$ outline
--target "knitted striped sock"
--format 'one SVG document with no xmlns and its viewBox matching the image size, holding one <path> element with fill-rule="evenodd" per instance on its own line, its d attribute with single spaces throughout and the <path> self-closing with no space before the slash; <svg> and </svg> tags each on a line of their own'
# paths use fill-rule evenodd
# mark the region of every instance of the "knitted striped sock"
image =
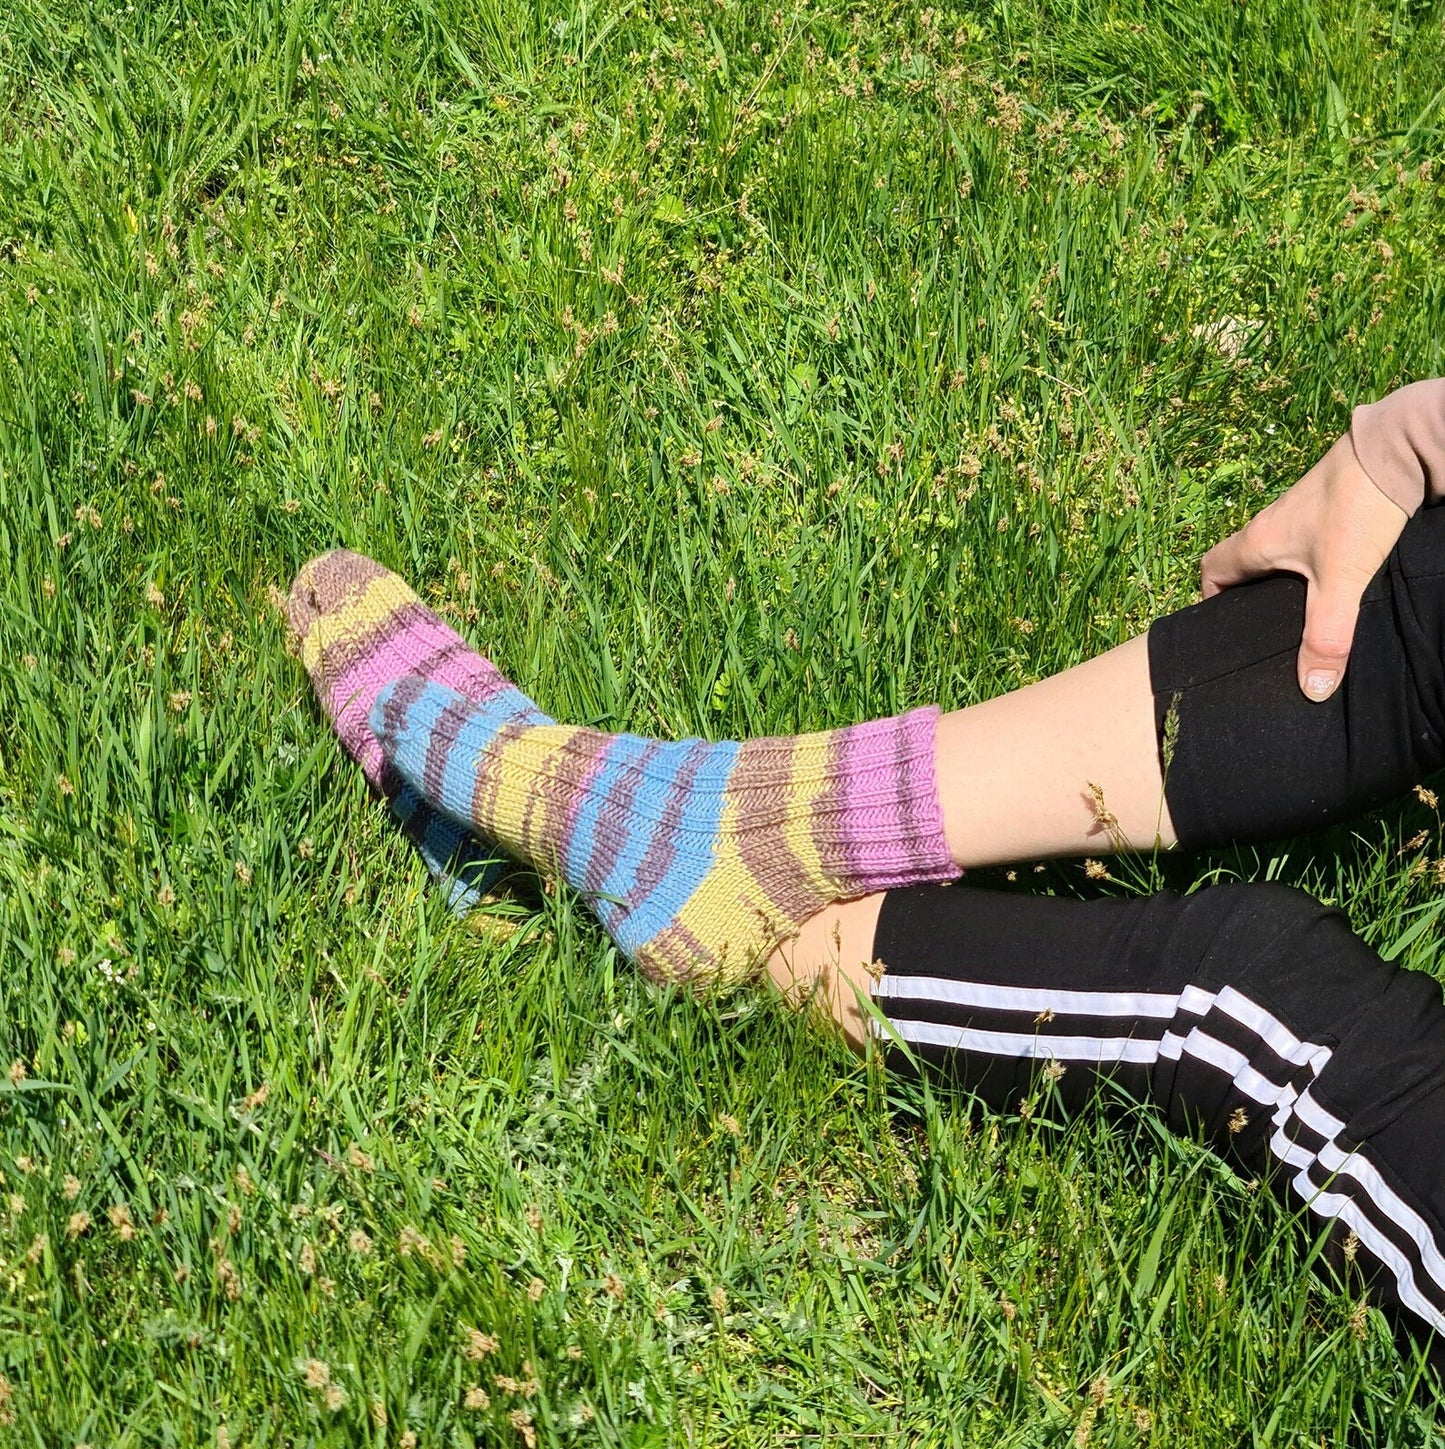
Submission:
<svg viewBox="0 0 1445 1449">
<path fill-rule="evenodd" d="M 934 772 L 935 707 L 826 733 L 717 744 L 694 739 L 671 743 L 538 721 L 529 700 L 511 685 L 479 704 L 426 679 L 411 677 L 382 689 L 371 711 L 371 728 L 401 775 L 432 804 L 522 859 L 554 872 L 583 894 L 621 950 L 653 978 L 740 981 L 825 905 L 898 886 L 952 879 L 959 874 L 946 846 Z"/>
<path fill-rule="evenodd" d="M 431 807 L 390 767 L 367 719 L 381 687 L 409 674 L 433 680 L 482 705 L 510 686 L 506 678 L 427 608 L 400 577 L 360 554 L 339 549 L 307 562 L 293 583 L 287 603 L 288 623 L 317 695 L 347 752 L 360 764 L 367 781 L 387 799 L 393 813 L 459 914 L 473 907 L 507 869 L 497 850 Z M 534 706 L 526 718 L 537 723 L 549 722 Z"/>
</svg>

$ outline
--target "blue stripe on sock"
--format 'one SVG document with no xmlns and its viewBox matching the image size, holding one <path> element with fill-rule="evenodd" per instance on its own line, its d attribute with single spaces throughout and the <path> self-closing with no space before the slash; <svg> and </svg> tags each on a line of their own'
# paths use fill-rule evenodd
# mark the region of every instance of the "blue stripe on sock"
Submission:
<svg viewBox="0 0 1445 1449">
<path fill-rule="evenodd" d="M 507 863 L 479 839 L 459 829 L 444 817 L 433 813 L 417 848 L 446 894 L 448 908 L 460 916 L 475 907 L 496 885 L 506 871 Z"/>
<path fill-rule="evenodd" d="M 650 893 L 629 912 L 616 933 L 619 945 L 630 955 L 672 922 L 714 864 L 713 842 L 718 834 L 727 784 L 741 747 L 733 741 L 717 744 L 697 772 L 678 830 L 678 853 L 675 861 Z"/>
<path fill-rule="evenodd" d="M 414 815 L 423 803 L 420 793 L 409 784 L 405 784 L 390 800 L 390 808 L 400 824 L 404 827 L 410 824 Z"/>
<path fill-rule="evenodd" d="M 447 756 L 443 769 L 440 794 L 444 808 L 462 822 L 470 822 L 478 774 L 477 761 L 483 750 L 490 746 L 505 727 L 523 717 L 531 702 L 515 687 L 504 691 L 482 706 L 467 705 L 468 713 Z"/>
<path fill-rule="evenodd" d="M 392 813 L 445 894 L 449 909 L 460 916 L 471 910 L 495 886 L 508 867 L 498 850 L 488 848 L 484 841 L 429 807 L 417 791 L 408 783 L 390 801 Z"/>
<path fill-rule="evenodd" d="M 439 717 L 451 701 L 450 696 L 429 687 L 420 693 L 403 712 L 393 731 L 386 713 L 401 681 L 397 681 L 383 687 L 374 700 L 369 716 L 369 724 L 380 741 L 387 756 L 402 776 L 419 791 L 424 772 L 428 747 Z"/>
<path fill-rule="evenodd" d="M 620 733 L 610 741 L 577 809 L 565 848 L 562 868 L 564 877 L 574 889 L 586 890 L 590 866 L 597 846 L 596 834 L 603 806 L 608 802 L 609 793 L 617 790 L 631 767 L 635 765 L 652 742 L 637 736 Z M 629 838 L 635 833 L 629 818 Z"/>
<path fill-rule="evenodd" d="M 457 693 L 428 682 L 407 707 L 395 733 L 389 731 L 386 712 L 398 684 L 389 684 L 377 695 L 368 720 L 395 767 L 412 786 L 419 790 L 425 778 L 426 761 L 432 737 L 444 713 L 452 706 L 464 705 L 468 714 L 445 759 L 439 798 L 430 802 L 463 825 L 470 823 L 477 757 L 507 723 L 525 718 L 536 706 L 512 685 L 481 706 L 474 705 Z"/>
<path fill-rule="evenodd" d="M 633 791 L 633 811 L 627 840 L 600 889 L 604 895 L 626 898 L 634 888 L 640 868 L 649 849 L 658 843 L 664 814 L 680 789 L 679 781 L 700 742 L 694 739 L 663 745 L 642 767 L 645 772 Z M 699 762 L 699 768 L 705 768 L 705 762 Z"/>
</svg>

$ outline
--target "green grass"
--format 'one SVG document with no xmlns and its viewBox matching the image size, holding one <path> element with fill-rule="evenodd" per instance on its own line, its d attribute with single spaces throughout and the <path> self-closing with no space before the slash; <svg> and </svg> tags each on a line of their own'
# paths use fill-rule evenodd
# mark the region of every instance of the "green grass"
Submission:
<svg viewBox="0 0 1445 1449">
<path fill-rule="evenodd" d="M 342 541 L 399 568 L 554 713 L 578 721 L 717 736 L 838 724 L 925 700 L 979 701 L 1087 657 L 1192 598 L 1198 555 L 1299 474 L 1347 424 L 1351 402 L 1443 368 L 1445 34 L 1438 3 L 1008 0 L 968 7 L 743 0 L 246 0 L 126 5 L 9 0 L 0 29 L 0 1058 L 24 1064 L 0 1081 L 1 1441 L 22 1444 L 768 1444 L 842 1438 L 904 1445 L 1437 1443 L 1383 1326 L 1310 1273 L 1311 1235 L 1267 1196 L 1153 1122 L 994 1120 L 887 1078 L 758 995 L 705 1005 L 646 987 L 568 901 L 454 922 L 326 729 L 284 640 L 275 600 L 306 556 Z M 1369 940 L 1431 970 L 1439 944 L 1441 822 L 1414 802 L 1282 851 L 1120 867 L 1120 890 L 1234 875 L 1284 878 L 1344 903 Z M 1082 894 L 1082 870 L 1062 864 L 1031 883 Z M 466 1357 L 473 1327 L 499 1341 L 482 1362 Z"/>
</svg>

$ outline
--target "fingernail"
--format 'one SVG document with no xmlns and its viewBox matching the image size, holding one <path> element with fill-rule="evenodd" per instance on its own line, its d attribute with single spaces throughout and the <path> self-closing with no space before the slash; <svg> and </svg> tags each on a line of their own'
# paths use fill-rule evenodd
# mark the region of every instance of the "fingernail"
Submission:
<svg viewBox="0 0 1445 1449">
<path fill-rule="evenodd" d="M 1305 682 L 1305 691 L 1313 700 L 1322 701 L 1328 698 L 1334 691 L 1338 677 L 1335 673 L 1327 671 L 1312 671 L 1307 676 Z"/>
</svg>

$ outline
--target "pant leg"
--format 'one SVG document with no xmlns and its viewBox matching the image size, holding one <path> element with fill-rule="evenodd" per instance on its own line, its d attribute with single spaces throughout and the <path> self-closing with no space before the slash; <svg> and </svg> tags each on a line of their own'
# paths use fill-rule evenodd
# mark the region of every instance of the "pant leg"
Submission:
<svg viewBox="0 0 1445 1449">
<path fill-rule="evenodd" d="M 1445 1331 L 1445 1003 L 1433 978 L 1386 964 L 1352 933 L 1343 915 L 1286 886 L 1222 885 L 1191 895 L 1079 902 L 949 887 L 920 887 L 887 895 L 873 946 L 886 970 L 874 997 L 889 1026 L 916 1057 L 998 1108 L 1011 1111 L 1046 1069 L 1068 1104 L 1077 1105 L 1106 1077 L 1158 1109 L 1174 1132 L 1197 1135 L 1328 1229 L 1326 1259 L 1364 1270 L 1375 1301 L 1424 1340 Z M 907 1066 L 895 1047 L 891 1064 Z"/>
<path fill-rule="evenodd" d="M 1296 659 L 1303 628 L 1306 585 L 1297 575 L 1278 575 L 1245 585 L 1155 622 L 1147 636 L 1165 795 L 1181 843 L 1191 849 L 1302 833 L 1349 817 L 1400 795 L 1445 764 L 1445 508 L 1432 508 L 1413 518 L 1364 596 L 1350 661 L 1340 688 L 1323 704 L 1305 699 L 1297 684 Z"/>
</svg>

